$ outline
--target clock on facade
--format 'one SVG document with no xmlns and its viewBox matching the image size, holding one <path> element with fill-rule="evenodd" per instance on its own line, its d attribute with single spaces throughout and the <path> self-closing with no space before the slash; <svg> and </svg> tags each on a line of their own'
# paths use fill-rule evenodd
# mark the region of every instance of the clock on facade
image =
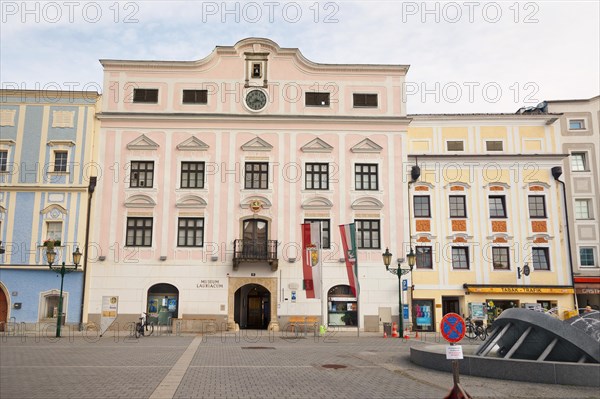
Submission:
<svg viewBox="0 0 600 399">
<path fill-rule="evenodd" d="M 263 91 L 259 90 L 252 90 L 247 93 L 246 98 L 246 103 L 249 108 L 253 110 L 260 110 L 266 106 L 267 99 L 266 95 Z"/>
</svg>

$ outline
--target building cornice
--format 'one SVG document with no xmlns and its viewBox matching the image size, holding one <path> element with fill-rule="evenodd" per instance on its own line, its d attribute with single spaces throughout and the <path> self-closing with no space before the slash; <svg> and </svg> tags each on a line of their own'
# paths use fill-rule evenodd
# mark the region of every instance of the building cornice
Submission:
<svg viewBox="0 0 600 399">
<path fill-rule="evenodd" d="M 455 160 L 460 159 L 460 160 L 483 159 L 529 159 L 533 158 L 539 160 L 545 159 L 552 160 L 561 160 L 564 158 L 569 157 L 570 154 L 559 153 L 541 154 L 472 154 L 467 153 L 463 154 L 418 154 L 412 153 L 407 155 L 406 157 L 421 160 L 441 159 L 450 160 Z"/>
<path fill-rule="evenodd" d="M 482 121 L 490 122 L 491 121 L 498 121 L 498 123 L 504 123 L 508 120 L 509 121 L 529 122 L 538 124 L 541 122 L 546 125 L 550 125 L 557 121 L 563 113 L 541 114 L 536 115 L 530 114 L 505 114 L 501 113 L 493 114 L 487 114 L 483 113 L 481 114 L 410 114 L 406 116 L 414 121 L 413 125 L 424 126 L 429 126 L 434 121 L 437 123 L 444 121 L 451 122 L 457 121 L 478 123 Z"/>
</svg>

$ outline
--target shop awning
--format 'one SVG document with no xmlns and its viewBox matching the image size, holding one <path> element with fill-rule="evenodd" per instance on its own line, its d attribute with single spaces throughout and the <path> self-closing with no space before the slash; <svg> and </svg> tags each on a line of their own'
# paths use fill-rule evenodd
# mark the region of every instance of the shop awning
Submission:
<svg viewBox="0 0 600 399">
<path fill-rule="evenodd" d="M 575 292 L 573 287 L 569 286 L 533 286 L 511 285 L 487 285 L 465 284 L 463 286 L 466 290 L 467 293 L 485 293 L 524 294 L 572 294 Z"/>
</svg>

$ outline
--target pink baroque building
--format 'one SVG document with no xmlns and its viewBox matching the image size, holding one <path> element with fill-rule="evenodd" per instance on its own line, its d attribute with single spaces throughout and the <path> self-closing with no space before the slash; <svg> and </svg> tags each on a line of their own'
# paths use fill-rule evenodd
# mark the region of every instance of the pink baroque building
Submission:
<svg viewBox="0 0 600 399">
<path fill-rule="evenodd" d="M 100 60 L 104 68 L 104 92 L 100 114 L 99 155 L 104 170 L 98 180 L 96 210 L 99 220 L 92 235 L 99 255 L 90 270 L 89 300 L 86 311 L 90 321 L 100 321 L 106 297 L 118 298 L 118 321 L 120 328 L 147 312 L 152 321 L 192 331 L 203 329 L 281 329 L 304 319 L 332 326 L 378 332 L 380 322 L 398 314 L 398 279 L 386 272 L 381 255 L 387 247 L 404 258 L 408 229 L 407 184 L 410 167 L 406 163 L 406 138 L 409 121 L 401 92 L 408 65 L 370 65 L 320 64 L 307 60 L 298 49 L 282 48 L 269 39 L 247 38 L 232 46 L 219 46 L 206 58 L 196 61 L 154 61 Z M 320 222 L 323 266 L 321 299 L 307 298 L 302 266 L 301 223 Z M 349 288 L 338 225 L 356 222 L 360 294 L 357 299 Z"/>
</svg>

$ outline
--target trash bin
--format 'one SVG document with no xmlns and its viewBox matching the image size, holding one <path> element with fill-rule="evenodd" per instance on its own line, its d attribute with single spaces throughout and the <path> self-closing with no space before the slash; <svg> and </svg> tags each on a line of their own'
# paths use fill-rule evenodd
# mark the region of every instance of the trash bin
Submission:
<svg viewBox="0 0 600 399">
<path fill-rule="evenodd" d="M 384 334 L 391 337 L 392 331 L 392 323 L 383 323 Z"/>
</svg>

